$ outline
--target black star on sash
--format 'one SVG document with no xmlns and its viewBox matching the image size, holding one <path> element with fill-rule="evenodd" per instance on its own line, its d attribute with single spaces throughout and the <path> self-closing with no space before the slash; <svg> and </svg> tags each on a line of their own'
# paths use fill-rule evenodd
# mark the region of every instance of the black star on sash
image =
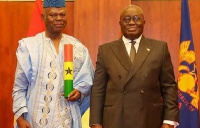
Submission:
<svg viewBox="0 0 200 128">
<path fill-rule="evenodd" d="M 66 75 L 69 74 L 73 75 L 72 74 L 72 70 L 68 67 L 67 71 L 66 69 L 65 72 L 66 70 Z"/>
</svg>

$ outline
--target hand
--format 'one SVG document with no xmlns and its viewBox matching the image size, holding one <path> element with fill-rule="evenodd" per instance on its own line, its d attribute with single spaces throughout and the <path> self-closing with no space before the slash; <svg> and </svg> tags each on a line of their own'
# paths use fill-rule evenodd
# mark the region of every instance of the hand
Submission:
<svg viewBox="0 0 200 128">
<path fill-rule="evenodd" d="M 174 128 L 174 125 L 165 124 L 163 123 L 161 127 L 162 128 Z"/>
<path fill-rule="evenodd" d="M 17 122 L 17 124 L 19 128 L 31 128 L 31 127 L 27 120 L 24 119 L 23 115 L 22 115 L 16 120 Z"/>
<path fill-rule="evenodd" d="M 79 90 L 75 89 L 68 95 L 68 96 L 67 100 L 70 101 L 76 101 L 80 98 L 81 94 L 81 92 Z"/>
<path fill-rule="evenodd" d="M 92 125 L 91 128 L 103 128 L 102 125 Z"/>
</svg>

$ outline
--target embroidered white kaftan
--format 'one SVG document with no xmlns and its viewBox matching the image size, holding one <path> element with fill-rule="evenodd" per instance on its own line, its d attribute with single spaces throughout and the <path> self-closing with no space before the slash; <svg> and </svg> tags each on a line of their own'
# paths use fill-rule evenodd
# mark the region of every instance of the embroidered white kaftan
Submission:
<svg viewBox="0 0 200 128">
<path fill-rule="evenodd" d="M 59 46 L 59 53 L 57 53 L 52 43 L 51 39 L 45 37 L 44 32 L 38 34 L 34 37 L 25 38 L 19 41 L 19 46 L 17 52 L 17 58 L 18 62 L 15 76 L 15 80 L 13 90 L 13 111 L 17 119 L 23 112 L 26 119 L 30 123 L 33 128 L 81 128 L 81 115 L 86 111 L 89 106 L 89 98 L 90 90 L 92 83 L 94 73 L 92 64 L 87 48 L 82 45 L 78 40 L 70 36 L 63 34 Z M 74 54 L 73 63 L 73 68 L 74 78 L 73 82 L 74 88 L 79 90 L 82 94 L 82 98 L 76 102 L 67 102 L 65 98 L 61 94 L 64 88 L 63 73 L 63 45 L 68 43 L 69 44 L 73 44 L 73 56 Z"/>
</svg>

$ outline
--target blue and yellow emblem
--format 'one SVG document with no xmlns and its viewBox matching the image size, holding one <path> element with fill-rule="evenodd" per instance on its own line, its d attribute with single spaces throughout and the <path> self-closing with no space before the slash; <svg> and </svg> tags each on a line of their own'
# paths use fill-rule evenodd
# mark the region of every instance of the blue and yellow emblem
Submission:
<svg viewBox="0 0 200 128">
<path fill-rule="evenodd" d="M 179 102 L 179 108 L 181 108 L 183 104 L 191 111 L 197 110 L 198 108 L 198 104 L 199 98 L 197 82 L 197 72 L 195 60 L 195 53 L 193 50 L 189 50 L 189 47 L 191 43 L 191 41 L 183 41 L 180 45 L 180 50 L 179 59 L 180 65 L 178 69 L 178 84 L 179 92 L 178 90 L 179 99 L 183 102 Z M 182 93 L 186 94 L 185 95 L 185 96 L 181 94 Z"/>
</svg>

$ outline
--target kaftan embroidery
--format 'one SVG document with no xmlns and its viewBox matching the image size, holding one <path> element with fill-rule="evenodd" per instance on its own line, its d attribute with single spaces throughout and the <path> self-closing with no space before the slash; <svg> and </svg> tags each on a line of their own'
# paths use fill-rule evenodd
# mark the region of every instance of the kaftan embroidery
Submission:
<svg viewBox="0 0 200 128">
<path fill-rule="evenodd" d="M 69 105 L 65 98 L 64 97 L 60 95 L 62 86 L 63 84 L 63 68 L 61 63 L 63 63 L 61 54 L 57 54 L 54 47 L 51 46 L 53 45 L 48 45 L 52 42 L 48 42 L 51 40 L 45 39 L 44 43 L 43 52 L 40 68 L 39 73 L 39 77 L 37 77 L 41 79 L 37 79 L 38 83 L 36 88 L 37 90 L 37 96 L 34 101 L 34 112 L 33 117 L 34 117 L 32 121 L 34 127 L 49 128 L 63 128 L 61 127 L 67 128 L 71 128 L 71 123 L 72 123 Z M 36 122 L 33 121 L 35 120 Z"/>
</svg>

